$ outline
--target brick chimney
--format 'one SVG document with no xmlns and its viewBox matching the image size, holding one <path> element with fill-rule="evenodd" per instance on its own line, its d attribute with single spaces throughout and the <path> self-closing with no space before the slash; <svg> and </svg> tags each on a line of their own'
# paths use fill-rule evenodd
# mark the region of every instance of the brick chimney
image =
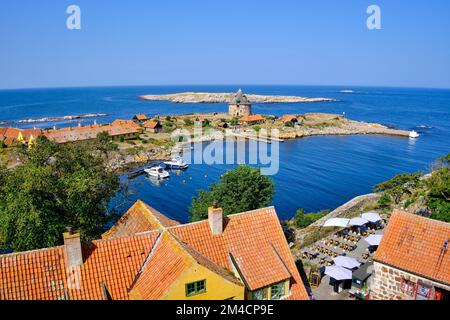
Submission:
<svg viewBox="0 0 450 320">
<path fill-rule="evenodd" d="M 218 208 L 217 205 L 214 205 L 208 208 L 208 219 L 211 230 L 213 235 L 216 236 L 222 235 L 223 231 L 223 212 L 222 208 Z"/>
<path fill-rule="evenodd" d="M 63 234 L 66 256 L 67 267 L 70 268 L 81 266 L 83 263 L 83 259 L 81 241 L 79 233 L 73 231 L 72 227 L 69 227 L 67 232 Z"/>
</svg>

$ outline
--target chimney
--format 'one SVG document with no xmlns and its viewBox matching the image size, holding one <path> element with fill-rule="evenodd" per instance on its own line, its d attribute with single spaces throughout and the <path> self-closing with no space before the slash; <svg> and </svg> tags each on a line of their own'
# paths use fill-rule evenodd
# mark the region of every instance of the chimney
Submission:
<svg viewBox="0 0 450 320">
<path fill-rule="evenodd" d="M 72 227 L 69 227 L 67 232 L 63 234 L 66 256 L 67 267 L 70 268 L 81 266 L 83 263 L 82 249 L 80 235 L 79 233 L 73 231 Z"/>
<path fill-rule="evenodd" d="M 223 231 L 223 212 L 222 208 L 218 208 L 217 205 L 214 205 L 208 208 L 208 219 L 211 230 L 213 235 L 216 236 L 222 235 Z"/>
</svg>

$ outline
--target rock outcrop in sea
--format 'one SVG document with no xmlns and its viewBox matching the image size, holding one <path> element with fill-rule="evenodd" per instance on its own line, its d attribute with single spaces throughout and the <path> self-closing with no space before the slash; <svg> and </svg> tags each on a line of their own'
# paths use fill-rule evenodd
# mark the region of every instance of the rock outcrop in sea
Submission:
<svg viewBox="0 0 450 320">
<path fill-rule="evenodd" d="M 229 103 L 234 95 L 233 93 L 214 93 L 192 92 L 185 92 L 183 93 L 152 95 L 145 95 L 138 97 L 144 100 L 151 101 L 169 101 L 175 103 Z M 295 96 L 282 96 L 262 95 L 246 94 L 247 97 L 251 103 L 296 103 L 319 102 L 332 102 L 337 100 L 330 98 L 315 97 L 315 98 Z"/>
</svg>

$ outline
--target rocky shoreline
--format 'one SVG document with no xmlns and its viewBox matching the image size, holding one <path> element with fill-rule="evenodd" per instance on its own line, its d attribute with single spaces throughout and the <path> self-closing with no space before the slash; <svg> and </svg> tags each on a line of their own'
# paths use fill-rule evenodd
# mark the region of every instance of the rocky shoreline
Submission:
<svg viewBox="0 0 450 320">
<path fill-rule="evenodd" d="M 350 120 L 346 120 L 345 122 L 334 125 L 321 128 L 302 128 L 285 131 L 280 132 L 280 139 L 293 139 L 311 136 L 330 135 L 385 135 L 403 137 L 409 137 L 410 131 L 389 128 L 379 124 L 354 121 Z"/>
<path fill-rule="evenodd" d="M 186 92 L 182 93 L 153 95 L 143 95 L 138 98 L 149 101 L 168 101 L 174 103 L 229 103 L 234 95 L 233 93 L 215 93 L 193 92 Z M 320 102 L 332 102 L 337 100 L 335 99 L 318 97 L 316 98 L 293 96 L 280 96 L 262 95 L 246 94 L 247 97 L 251 103 L 297 103 Z"/>
</svg>

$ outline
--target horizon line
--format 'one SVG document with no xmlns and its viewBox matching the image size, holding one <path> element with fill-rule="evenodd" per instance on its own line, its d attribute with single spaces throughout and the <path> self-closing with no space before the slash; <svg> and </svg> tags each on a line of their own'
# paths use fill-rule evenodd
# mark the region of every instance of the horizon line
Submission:
<svg viewBox="0 0 450 320">
<path fill-rule="evenodd" d="M 102 88 L 138 87 L 164 87 L 187 86 L 197 87 L 216 86 L 246 86 L 263 87 L 268 86 L 277 87 L 286 87 L 290 86 L 301 87 L 342 87 L 343 90 L 350 90 L 353 88 L 380 88 L 405 89 L 450 90 L 450 87 L 405 86 L 393 85 L 354 85 L 322 84 L 321 85 L 317 84 L 258 84 L 244 83 L 238 84 L 234 83 L 218 84 L 220 83 L 212 84 L 196 84 L 178 83 L 176 84 L 141 84 L 119 85 L 90 85 L 46 86 L 20 87 L 14 88 L 0 88 L 0 91 L 38 90 L 51 89 L 79 89 Z"/>
</svg>

